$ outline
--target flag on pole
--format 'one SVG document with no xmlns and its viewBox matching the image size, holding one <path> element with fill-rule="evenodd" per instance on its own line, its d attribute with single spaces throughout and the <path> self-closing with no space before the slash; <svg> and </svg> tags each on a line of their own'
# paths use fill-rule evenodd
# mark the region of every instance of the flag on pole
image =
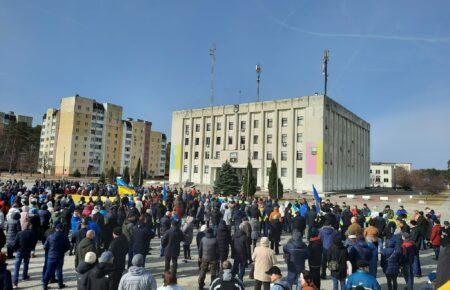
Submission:
<svg viewBox="0 0 450 290">
<path fill-rule="evenodd" d="M 321 198 L 320 198 L 316 189 L 313 184 L 313 193 L 315 201 L 316 208 L 316 212 L 318 213 L 320 212 L 320 208 Z"/>
<path fill-rule="evenodd" d="M 118 177 L 116 178 L 116 182 L 118 189 L 119 196 L 120 195 L 136 195 L 136 194 L 135 190 L 128 185 L 123 179 Z"/>
<path fill-rule="evenodd" d="M 166 201 L 167 195 L 167 189 L 165 183 L 163 183 L 162 194 L 162 200 L 165 201 Z"/>
</svg>

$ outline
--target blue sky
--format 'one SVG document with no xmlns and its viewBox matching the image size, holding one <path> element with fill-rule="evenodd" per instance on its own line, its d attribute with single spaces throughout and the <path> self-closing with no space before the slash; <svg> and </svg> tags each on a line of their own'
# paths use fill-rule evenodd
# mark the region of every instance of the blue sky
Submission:
<svg viewBox="0 0 450 290">
<path fill-rule="evenodd" d="M 110 0 L 48 1 L 0 0 L 0 110 L 28 114 L 39 120 L 47 107 L 58 107 L 60 97 L 76 94 L 123 105 L 125 116 L 138 117 L 152 121 L 155 129 L 170 133 L 171 111 L 209 105 L 209 48 L 214 42 L 217 46 L 216 85 L 216 104 L 238 103 L 240 89 L 242 102 L 255 100 L 255 64 L 260 62 L 263 67 L 261 93 L 263 101 L 311 94 L 322 91 L 321 58 L 324 48 L 331 50 L 329 93 L 331 97 L 372 124 L 372 161 L 408 161 L 416 168 L 431 167 L 444 168 L 450 156 L 450 34 L 450 1 L 381 1 L 316 1 L 205 0 L 191 1 Z"/>
</svg>

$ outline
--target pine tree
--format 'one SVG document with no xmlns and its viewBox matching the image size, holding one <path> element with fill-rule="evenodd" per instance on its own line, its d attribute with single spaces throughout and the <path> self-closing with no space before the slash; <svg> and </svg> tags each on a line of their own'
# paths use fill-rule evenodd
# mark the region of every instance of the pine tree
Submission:
<svg viewBox="0 0 450 290">
<path fill-rule="evenodd" d="M 106 178 L 104 173 L 102 172 L 99 178 L 98 183 L 103 183 L 103 185 L 106 181 Z"/>
<path fill-rule="evenodd" d="M 244 178 L 242 187 L 244 195 L 245 196 L 252 196 L 255 194 L 256 190 L 256 181 L 254 176 L 253 175 L 253 170 L 252 165 L 250 160 L 249 158 Z"/>
<path fill-rule="evenodd" d="M 130 175 L 129 168 L 127 165 L 124 169 L 122 176 L 123 181 L 127 183 L 128 185 L 130 181 Z"/>
<path fill-rule="evenodd" d="M 116 173 L 113 167 L 111 167 L 107 174 L 109 183 L 112 184 L 115 182 L 116 174 Z"/>
<path fill-rule="evenodd" d="M 278 199 L 282 198 L 283 194 L 283 185 L 277 174 L 277 167 L 276 163 L 273 159 L 272 161 L 269 174 L 269 181 L 268 186 L 269 192 L 269 196 L 274 199 Z M 278 193 L 277 195 L 277 191 L 278 189 Z M 278 187 L 277 185 L 278 182 Z"/>
<path fill-rule="evenodd" d="M 73 173 L 72 176 L 75 177 L 81 177 L 81 174 L 77 168 Z"/>
<path fill-rule="evenodd" d="M 143 175 L 141 167 L 141 162 L 140 157 L 138 161 L 138 162 L 134 171 L 132 182 L 134 186 L 141 186 L 143 183 Z"/>
<path fill-rule="evenodd" d="M 218 171 L 214 186 L 214 191 L 216 194 L 229 195 L 233 195 L 239 193 L 241 186 L 235 169 L 231 165 L 227 160 Z"/>
</svg>

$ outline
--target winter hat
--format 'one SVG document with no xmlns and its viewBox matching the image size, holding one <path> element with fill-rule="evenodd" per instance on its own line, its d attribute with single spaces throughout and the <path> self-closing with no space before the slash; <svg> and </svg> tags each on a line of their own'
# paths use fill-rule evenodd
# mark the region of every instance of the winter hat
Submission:
<svg viewBox="0 0 450 290">
<path fill-rule="evenodd" d="M 260 245 L 263 246 L 268 247 L 269 245 L 269 239 L 266 237 L 262 237 L 260 241 Z"/>
<path fill-rule="evenodd" d="M 144 258 L 142 254 L 136 254 L 135 256 L 134 254 L 132 261 L 132 265 L 138 267 L 142 267 L 144 264 Z"/>
<path fill-rule="evenodd" d="M 207 227 L 206 225 L 202 225 L 200 229 L 200 232 L 206 232 L 204 231 L 208 228 Z"/>
<path fill-rule="evenodd" d="M 102 263 L 106 263 L 112 260 L 114 257 L 112 253 L 113 252 L 107 251 L 106 251 L 102 253 L 99 259 L 99 262 Z"/>
<path fill-rule="evenodd" d="M 84 259 L 84 262 L 89 264 L 93 264 L 95 263 L 97 258 L 95 253 L 93 252 L 87 252 Z"/>
<path fill-rule="evenodd" d="M 121 227 L 115 227 L 113 230 L 113 232 L 115 235 L 119 236 L 122 234 L 122 230 Z"/>
</svg>

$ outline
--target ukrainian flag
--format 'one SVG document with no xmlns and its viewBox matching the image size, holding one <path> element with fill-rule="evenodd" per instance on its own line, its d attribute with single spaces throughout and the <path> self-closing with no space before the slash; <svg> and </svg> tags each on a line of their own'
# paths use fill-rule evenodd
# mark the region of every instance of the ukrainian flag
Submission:
<svg viewBox="0 0 450 290">
<path fill-rule="evenodd" d="M 136 193 L 134 189 L 133 189 L 120 178 L 116 178 L 116 182 L 118 189 L 119 196 L 120 195 L 136 195 Z"/>
</svg>

